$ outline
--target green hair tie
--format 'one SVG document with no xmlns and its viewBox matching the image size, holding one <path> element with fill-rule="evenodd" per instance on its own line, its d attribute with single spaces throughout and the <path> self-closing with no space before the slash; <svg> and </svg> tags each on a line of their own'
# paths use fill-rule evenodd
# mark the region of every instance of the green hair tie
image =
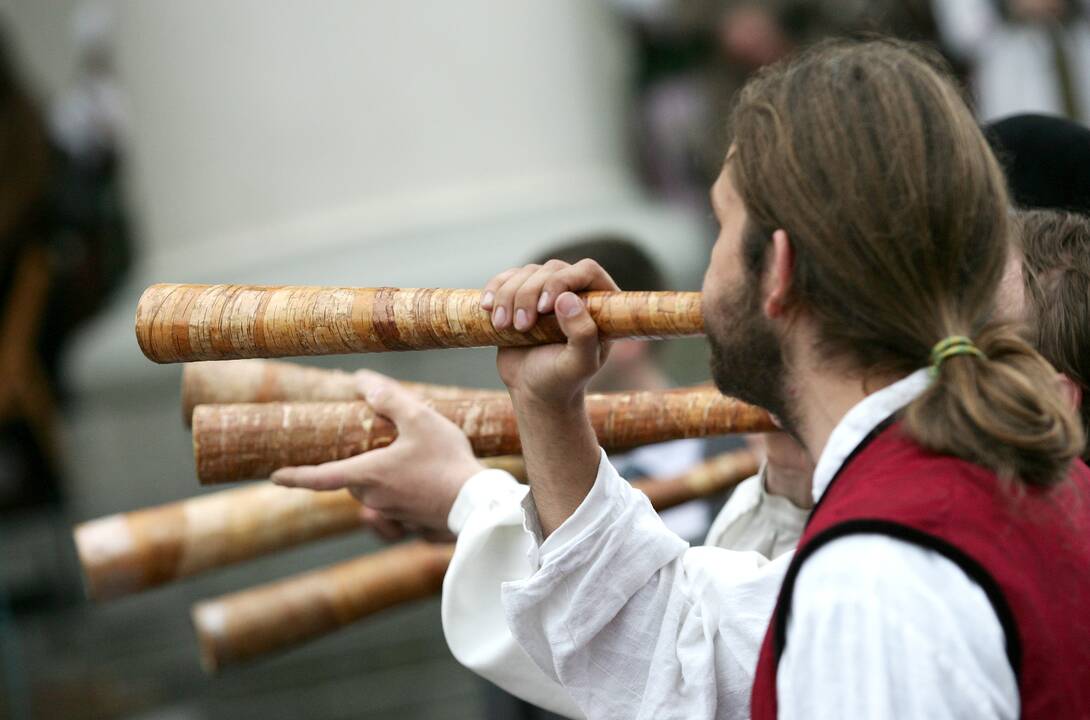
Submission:
<svg viewBox="0 0 1090 720">
<path fill-rule="evenodd" d="M 931 364 L 929 370 L 930 377 L 936 377 L 943 361 L 951 357 L 959 355 L 974 355 L 981 358 L 986 358 L 983 352 L 975 346 L 969 337 L 960 335 L 946 337 L 934 345 L 930 354 Z"/>
</svg>

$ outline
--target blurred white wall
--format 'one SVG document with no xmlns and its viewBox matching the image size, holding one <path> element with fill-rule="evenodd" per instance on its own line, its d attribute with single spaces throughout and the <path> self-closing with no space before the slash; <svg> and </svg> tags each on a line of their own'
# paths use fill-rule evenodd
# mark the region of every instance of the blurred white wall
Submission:
<svg viewBox="0 0 1090 720">
<path fill-rule="evenodd" d="M 472 0 L 392 3 L 339 0 L 317 4 L 282 0 L 195 1 L 124 0 L 120 38 L 120 68 L 131 98 L 133 127 L 132 158 L 147 222 L 145 241 L 152 269 L 187 277 L 204 274 L 210 262 L 224 271 L 250 266 L 255 257 L 285 257 L 339 246 L 382 242 L 393 233 L 613 199 L 630 188 L 624 166 L 624 47 L 618 29 L 598 3 L 584 0 L 532 1 Z"/>
<path fill-rule="evenodd" d="M 625 32 L 605 4 L 590 0 L 417 0 L 412 2 L 265 0 L 114 0 L 117 12 L 117 66 L 131 116 L 127 152 L 140 262 L 112 308 L 83 332 L 71 356 L 70 375 L 78 395 L 67 417 L 73 499 L 79 516 L 131 508 L 195 492 L 188 440 L 178 418 L 178 367 L 155 366 L 140 355 L 131 327 L 139 290 L 153 282 L 236 282 L 471 287 L 556 243 L 599 230 L 626 233 L 646 245 L 663 264 L 676 288 L 697 287 L 708 247 L 696 221 L 647 202 L 636 186 L 626 156 L 629 58 Z M 0 0 L 20 7 L 13 15 L 19 39 L 48 38 L 47 46 L 27 56 L 49 93 L 71 76 L 70 1 Z M 491 351 L 453 351 L 327 359 L 325 365 L 367 366 L 402 377 L 478 385 L 497 384 Z"/>
</svg>

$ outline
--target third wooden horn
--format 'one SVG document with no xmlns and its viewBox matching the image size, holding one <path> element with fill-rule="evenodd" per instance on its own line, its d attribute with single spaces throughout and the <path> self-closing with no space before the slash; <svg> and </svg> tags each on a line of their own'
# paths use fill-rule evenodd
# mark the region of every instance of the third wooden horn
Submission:
<svg viewBox="0 0 1090 720">
<path fill-rule="evenodd" d="M 249 358 L 265 358 L 485 346 L 522 346 L 561 341 L 564 337 L 552 315 L 542 317 L 530 332 L 494 329 L 489 313 L 480 308 L 480 290 L 222 285 L 159 284 L 148 287 L 138 303 L 135 325 L 138 342 L 147 358 L 162 363 Z M 604 338 L 689 336 L 704 333 L 699 292 L 591 292 L 582 295 Z"/>
<path fill-rule="evenodd" d="M 345 371 L 324 369 L 286 362 L 256 359 L 198 362 L 185 364 L 182 376 L 182 408 L 184 421 L 187 426 L 191 424 L 193 410 L 197 405 L 209 404 L 290 401 L 352 401 L 360 398 L 355 374 Z M 506 396 L 507 392 L 410 382 L 400 382 L 422 398 L 441 399 Z"/>
<path fill-rule="evenodd" d="M 198 603 L 193 607 L 192 616 L 201 648 L 202 664 L 210 672 L 276 651 L 284 650 L 324 635 L 387 608 L 438 594 L 453 551 L 451 546 L 426 544 L 418 541 L 381 550 L 359 558 Z M 757 459 L 747 450 L 722 454 L 675 478 L 633 483 L 646 493 L 658 511 L 729 487 L 757 472 Z"/>
<path fill-rule="evenodd" d="M 197 406 L 193 418 L 193 443 L 198 478 L 203 485 L 265 478 L 281 467 L 321 464 L 391 444 L 396 437 L 396 427 L 388 420 L 375 414 L 367 403 L 360 401 L 333 403 L 264 403 Z M 681 390 L 616 393 L 587 396 L 586 408 L 600 445 L 610 452 L 653 443 L 693 437 L 773 430 L 774 426 L 764 410 L 721 395 L 713 387 Z M 479 457 L 520 454 L 521 450 L 511 399 L 500 397 L 428 401 L 432 407 L 461 427 Z"/>
<path fill-rule="evenodd" d="M 286 488 L 267 483 L 259 483 L 83 522 L 74 529 L 74 538 L 88 594 L 94 600 L 107 600 L 155 587 L 175 580 L 262 556 L 287 548 L 359 529 L 359 503 L 345 490 L 325 492 Z M 487 466 L 502 469 L 519 478 L 526 477 L 521 457 L 500 457 L 483 460 Z"/>
</svg>

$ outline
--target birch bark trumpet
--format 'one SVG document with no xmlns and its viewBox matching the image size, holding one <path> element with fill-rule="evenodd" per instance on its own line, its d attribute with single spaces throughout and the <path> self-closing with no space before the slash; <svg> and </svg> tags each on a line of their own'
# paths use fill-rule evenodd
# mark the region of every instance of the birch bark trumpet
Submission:
<svg viewBox="0 0 1090 720">
<path fill-rule="evenodd" d="M 193 441 L 198 480 L 204 485 L 265 478 L 281 467 L 318 464 L 348 457 L 393 443 L 397 428 L 384 417 L 376 415 L 365 402 L 199 405 L 193 415 Z M 766 411 L 721 395 L 716 389 L 703 387 L 692 389 L 615 393 L 587 396 L 586 408 L 600 444 L 609 452 L 670 440 L 725 434 L 769 431 L 775 428 Z M 427 403 L 462 428 L 478 457 L 520 454 L 521 450 L 515 416 L 508 397 L 461 400 L 434 400 Z"/>
<path fill-rule="evenodd" d="M 216 404 L 285 401 L 351 401 L 359 399 L 355 377 L 351 372 L 310 367 L 293 363 L 255 359 L 188 363 L 184 367 L 182 377 L 182 409 L 185 426 L 191 426 L 193 409 L 199 404 Z M 412 382 L 399 383 L 422 398 L 437 399 L 451 399 L 506 396 L 506 391 L 477 389 Z"/>
<path fill-rule="evenodd" d="M 102 602 L 155 587 L 172 581 L 268 554 L 291 547 L 359 529 L 359 504 L 347 491 L 323 492 L 284 488 L 266 482 L 143 509 L 99 518 L 77 525 L 73 534 L 89 598 Z M 520 456 L 484 459 L 485 465 L 502 469 L 522 480 L 526 473 Z"/>
<path fill-rule="evenodd" d="M 543 316 L 530 332 L 494 329 L 489 313 L 480 308 L 481 290 L 159 284 L 148 287 L 137 305 L 135 328 L 139 346 L 149 359 L 161 363 L 250 358 L 377 352 L 487 346 L 522 346 L 564 341 L 554 315 Z M 593 292 L 582 295 L 604 338 L 658 338 L 697 335 L 704 333 L 699 292 Z"/>
<path fill-rule="evenodd" d="M 433 596 L 441 590 L 442 580 L 454 550 L 450 545 L 428 545 L 418 541 L 384 549 L 356 559 L 195 604 L 191 614 L 198 637 L 203 668 L 209 673 L 318 638 L 384 609 Z M 657 510 L 667 509 L 688 500 L 713 494 L 752 476 L 758 469 L 757 459 L 748 450 L 723 454 L 673 479 L 641 481 L 633 484 L 648 494 Z"/>
<path fill-rule="evenodd" d="M 194 605 L 191 614 L 198 636 L 202 665 L 208 673 L 216 672 L 226 665 L 235 664 L 282 648 L 291 647 L 327 634 L 354 621 L 391 607 L 434 595 L 441 590 L 443 579 L 455 546 L 417 540 L 391 547 L 341 563 Z"/>
</svg>

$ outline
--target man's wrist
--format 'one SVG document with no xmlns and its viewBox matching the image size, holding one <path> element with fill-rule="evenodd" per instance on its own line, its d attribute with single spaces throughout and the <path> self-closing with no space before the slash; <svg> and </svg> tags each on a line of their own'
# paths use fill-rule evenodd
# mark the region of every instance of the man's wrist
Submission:
<svg viewBox="0 0 1090 720">
<path fill-rule="evenodd" d="M 539 417 L 568 417 L 573 414 L 581 414 L 585 412 L 585 391 L 581 388 L 569 394 L 553 395 L 543 397 L 531 391 L 511 389 L 510 394 L 515 411 L 521 415 Z"/>
</svg>

